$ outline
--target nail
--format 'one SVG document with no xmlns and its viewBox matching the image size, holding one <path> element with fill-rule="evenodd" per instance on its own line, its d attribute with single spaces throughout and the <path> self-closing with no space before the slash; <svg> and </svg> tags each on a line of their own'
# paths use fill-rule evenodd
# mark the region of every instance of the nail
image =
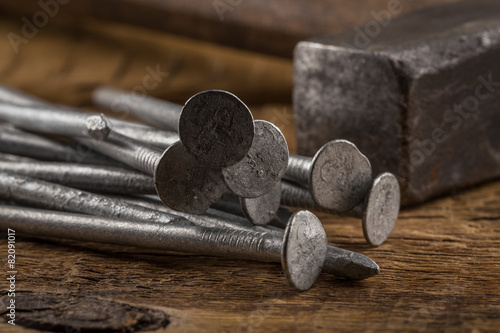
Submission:
<svg viewBox="0 0 500 333">
<path fill-rule="evenodd" d="M 149 96 L 137 97 L 129 92 L 120 90 L 106 86 L 99 86 L 93 91 L 92 98 L 93 104 L 104 109 L 115 110 L 120 109 L 127 113 L 145 121 L 151 125 L 172 131 L 178 132 L 179 119 L 182 109 L 182 105 L 177 104 L 162 100 Z"/>
<path fill-rule="evenodd" d="M 44 133 L 55 134 L 72 137 L 78 137 L 85 136 L 98 139 L 106 138 L 111 129 L 111 124 L 103 114 L 95 114 L 69 111 L 63 108 L 58 108 L 51 106 L 38 105 L 34 106 L 0 103 L 0 119 L 8 122 L 20 128 Z"/>
<path fill-rule="evenodd" d="M 96 141 L 86 140 L 82 141 L 101 153 L 131 166 L 153 176 L 156 190 L 161 200 L 172 209 L 195 214 L 201 214 L 212 204 L 220 198 L 226 189 L 220 169 L 212 169 L 201 165 L 189 154 L 185 150 L 179 141 L 172 145 L 163 152 L 159 149 L 148 146 L 115 132 L 111 132 L 106 141 Z"/>
<path fill-rule="evenodd" d="M 29 163 L 33 162 L 37 162 L 37 160 L 27 157 L 20 156 L 7 153 L 1 153 L 0 151 L 0 161 L 5 162 L 29 162 Z"/>
<path fill-rule="evenodd" d="M 188 221 L 136 205 L 132 205 L 109 197 L 39 180 L 29 177 L 6 172 L 0 171 L 0 198 L 47 209 L 59 210 L 92 215 L 123 218 L 142 222 L 155 221 L 165 223 L 181 222 L 188 223 Z"/>
<path fill-rule="evenodd" d="M 179 115 L 177 106 L 162 101 L 163 108 L 158 100 L 149 98 L 143 98 L 138 101 L 133 101 L 130 94 L 106 87 L 98 87 L 93 95 L 94 104 L 110 109 L 119 104 L 126 107 L 130 113 L 140 117 L 152 118 L 155 125 L 161 124 L 166 125 L 165 128 L 178 130 L 180 140 L 185 148 L 201 163 L 210 167 L 226 167 L 234 164 L 242 159 L 248 152 L 252 144 L 254 133 L 253 117 L 247 106 L 233 94 L 220 90 L 208 90 L 194 95 L 186 102 Z"/>
<path fill-rule="evenodd" d="M 255 198 L 240 198 L 228 193 L 224 194 L 220 200 L 212 204 L 211 207 L 235 215 L 245 217 L 255 225 L 265 225 L 271 222 L 274 218 L 280 206 L 280 201 L 281 191 L 279 183 L 272 191 L 262 196 Z"/>
<path fill-rule="evenodd" d="M 113 129 L 119 133 L 144 143 L 152 145 L 156 147 L 165 148 L 178 141 L 178 134 L 164 131 L 137 123 L 116 118 L 110 118 L 107 119 L 110 120 L 113 125 Z M 8 87 L 0 85 L 0 102 L 26 106 L 38 106 L 51 107 L 59 109 L 63 109 L 69 111 L 84 112 L 74 108 L 53 104 L 36 97 Z"/>
<path fill-rule="evenodd" d="M 344 212 L 340 215 L 362 218 L 362 224 L 364 236 L 367 242 L 374 246 L 378 246 L 384 243 L 391 233 L 395 226 L 398 217 L 400 205 L 400 188 L 396 177 L 390 173 L 381 173 L 372 183 L 367 195 L 362 203 L 350 211 Z M 337 211 L 327 210 L 318 206 L 314 201 L 311 194 L 304 188 L 286 181 L 281 181 L 282 199 L 282 204 L 289 206 L 298 207 L 339 215 Z"/>
<path fill-rule="evenodd" d="M 319 206 L 340 212 L 344 212 L 353 208 L 363 200 L 370 187 L 372 176 L 371 166 L 367 158 L 361 154 L 354 144 L 345 140 L 333 140 L 324 145 L 312 158 L 294 155 L 290 156 L 288 168 L 285 174 L 285 178 L 296 182 L 308 186 L 314 200 Z"/>
<path fill-rule="evenodd" d="M 234 164 L 223 169 L 222 172 L 226 186 L 235 194 L 240 197 L 249 198 L 256 198 L 270 192 L 279 182 L 287 169 L 289 152 L 286 140 L 278 127 L 271 123 L 263 120 L 257 120 L 254 122 L 255 132 L 251 147 L 246 155 L 239 161 Z"/>
<path fill-rule="evenodd" d="M 379 266 L 371 259 L 365 255 L 328 245 L 324 264 L 322 272 L 346 279 L 355 280 L 361 280 L 375 276 L 380 272 Z M 294 213 L 283 207 L 277 212 L 281 219 L 279 228 L 269 225 L 262 226 L 254 225 L 244 219 L 226 212 L 213 209 L 209 209 L 205 215 L 191 215 L 182 213 L 179 215 L 188 219 L 197 225 L 210 227 L 227 228 L 238 230 L 244 230 L 269 233 L 282 236 L 287 225 Z M 121 197 L 121 200 L 152 209 L 174 214 L 179 214 L 178 212 L 172 211 L 167 207 L 159 202 L 156 198 L 132 197 Z"/>
<path fill-rule="evenodd" d="M 138 223 L 134 220 L 115 219 L 25 208 L 20 209 L 3 205 L 0 210 L 0 227 L 11 228 L 17 232 L 46 237 L 68 238 L 78 240 L 167 250 L 261 261 L 281 262 L 288 281 L 299 290 L 307 290 L 314 284 L 321 271 L 326 253 L 326 235 L 318 219 L 311 213 L 304 211 L 295 214 L 286 229 L 283 238 L 270 234 L 224 229 L 209 228 L 191 225 L 169 224 L 153 221 Z"/>
<path fill-rule="evenodd" d="M 285 138 L 277 127 L 267 121 L 258 121 L 252 124 L 253 131 L 250 139 L 252 144 L 247 154 L 236 163 L 223 169 L 223 178 L 227 187 L 235 194 L 242 197 L 257 197 L 268 193 L 281 178 L 285 172 L 288 162 L 288 148 Z M 167 148 L 175 142 L 176 138 L 175 134 L 150 128 L 145 126 L 117 119 L 111 119 L 116 132 L 143 142 L 162 148 Z M 28 107 L 39 107 L 48 108 L 64 114 L 74 111 L 75 114 L 88 114 L 73 108 L 62 107 L 45 103 L 38 99 L 30 97 L 20 92 L 4 88 L 3 95 L 9 100 L 13 99 L 18 103 L 22 103 Z M 222 100 L 221 109 L 226 104 L 235 102 L 235 95 L 221 91 L 208 91 L 195 95 L 200 101 L 195 98 L 190 99 L 191 103 L 185 104 L 192 107 L 197 103 L 212 99 L 216 102 Z M 115 90 L 104 87 L 96 90 L 96 96 L 109 100 L 117 95 Z M 238 99 L 236 105 L 242 105 L 249 113 L 248 108 Z M 118 93 L 118 97 L 132 97 L 128 94 L 122 94 Z M 190 117 L 189 106 L 185 113 L 186 117 Z M 203 136 L 197 136 L 203 146 L 206 142 L 201 142 Z M 215 123 L 218 129 L 220 124 Z"/>
<path fill-rule="evenodd" d="M 227 187 L 235 194 L 242 197 L 257 197 L 268 193 L 284 174 L 288 163 L 288 148 L 285 138 L 277 127 L 267 121 L 258 121 L 251 126 L 254 130 L 249 139 L 252 144 L 248 152 L 236 163 L 224 168 L 223 176 Z M 111 119 L 116 132 L 163 149 L 167 148 L 177 140 L 176 134 L 158 130 L 142 125 L 117 119 Z M 75 111 L 76 114 L 88 114 L 74 108 L 64 107 L 50 104 L 12 89 L 0 88 L 0 99 L 3 95 L 7 101 L 14 101 L 29 107 L 41 107 L 65 114 Z M 220 102 L 219 107 L 223 108 L 225 104 L 232 103 L 243 108 L 243 112 L 237 113 L 236 118 L 244 118 L 246 106 L 233 95 L 222 91 L 208 91 L 195 95 L 200 101 L 195 98 L 190 99 L 191 103 L 186 103 L 188 107 L 185 112 L 186 120 L 190 117 L 190 107 L 194 108 L 197 102 L 213 99 Z M 104 87 L 96 90 L 96 96 L 107 100 L 101 104 L 115 105 L 108 100 L 117 96 L 116 90 Z M 206 144 L 202 136 L 196 136 L 195 140 L 200 140 L 201 145 Z M 218 132 L 222 125 L 215 122 L 217 129 L 214 135 L 222 135 Z M 131 97 L 131 95 L 118 93 L 118 97 Z M 243 130 L 244 121 L 239 128 Z M 238 130 L 237 121 L 234 130 Z M 203 109 L 210 111 L 210 107 Z M 245 149 L 241 144 L 240 148 Z"/>
<path fill-rule="evenodd" d="M 24 105 L 32 105 L 43 104 L 44 102 L 40 99 L 4 85 L 0 85 L 0 102 L 11 104 Z"/>
<path fill-rule="evenodd" d="M 32 158 L 50 161 L 72 162 L 113 166 L 123 166 L 123 164 L 104 156 L 88 150 L 86 147 L 69 142 L 65 143 L 38 135 L 17 129 L 10 125 L 3 123 L 0 127 L 0 151 L 5 153 L 19 155 Z"/>
<path fill-rule="evenodd" d="M 288 148 L 285 138 L 279 129 L 271 123 L 263 120 L 256 120 L 254 124 L 254 135 L 250 149 L 239 161 L 223 168 L 223 176 L 227 187 L 237 196 L 248 198 L 253 198 L 261 196 L 271 191 L 281 178 L 286 170 L 288 162 Z M 93 94 L 93 101 L 98 106 L 109 109 L 115 108 L 119 105 L 130 113 L 151 123 L 164 128 L 172 129 L 173 118 L 180 123 L 187 122 L 187 120 L 179 120 L 181 106 L 151 97 L 135 98 L 130 93 L 103 86 L 96 89 Z M 194 122 L 194 110 L 197 103 L 202 103 L 196 99 L 208 100 L 209 92 L 205 94 L 196 95 L 186 103 L 182 115 L 187 118 L 190 110 L 191 114 Z M 204 101 L 215 105 L 202 105 L 204 113 L 211 108 L 216 108 L 218 101 Z M 206 145 L 205 138 L 196 135 L 192 140 L 199 140 L 198 145 Z M 133 129 L 127 133 L 131 137 L 141 137 L 132 133 Z M 118 131 L 127 135 L 123 130 L 119 129 Z M 234 143 L 226 142 L 226 144 L 234 145 Z M 167 148 L 166 145 L 159 148 Z M 217 129 L 219 125 L 214 125 Z M 212 135 L 220 135 L 216 133 Z"/>
<path fill-rule="evenodd" d="M 256 198 L 239 198 L 241 207 L 245 216 L 256 225 L 265 225 L 269 223 L 273 220 L 277 213 L 280 207 L 281 201 L 281 189 L 279 181 L 270 192 L 266 194 Z"/>
<path fill-rule="evenodd" d="M 122 195 L 156 194 L 153 178 L 145 174 L 131 170 L 113 167 L 53 162 L 42 162 L 13 155 L 0 154 L 0 170 L 34 178 L 78 189 L 101 193 L 108 193 Z M 263 220 L 262 214 L 271 221 L 279 207 L 281 189 L 277 187 L 279 191 L 273 190 L 273 195 L 268 194 L 265 198 L 242 198 L 241 203 L 239 198 L 233 195 L 226 195 L 214 205 L 224 211 L 233 213 L 237 211 L 244 217 L 242 207 L 246 208 L 246 213 L 250 220 L 256 224 L 264 224 L 269 222 Z M 161 204 L 171 214 L 175 212 L 179 215 L 184 216 L 181 212 L 175 211 Z M 241 219 L 248 224 L 254 225 L 245 219 Z M 255 221 L 251 219 L 260 219 Z"/>
<path fill-rule="evenodd" d="M 134 195 L 141 194 L 156 194 L 152 177 L 140 172 L 121 168 L 109 167 L 104 168 L 100 166 L 68 163 L 29 161 L 2 161 L 0 155 L 0 170 L 30 177 L 67 186 L 90 191 L 104 193 L 117 193 Z"/>
<path fill-rule="evenodd" d="M 204 217 L 196 217 L 180 214 L 185 217 L 189 217 L 189 221 L 173 214 L 166 214 L 161 211 L 169 208 L 162 205 L 157 206 L 160 210 L 155 210 L 139 205 L 137 200 L 134 205 L 120 200 L 67 187 L 4 172 L 0 172 L 0 197 L 25 204 L 51 209 L 116 218 L 129 219 L 135 221 L 149 222 L 153 221 L 162 223 L 183 224 L 192 223 L 196 225 L 238 228 L 245 228 L 245 222 L 249 231 L 264 231 L 276 234 L 282 239 L 279 232 L 277 233 L 275 228 L 268 226 L 248 226 L 247 221 L 235 219 L 228 214 L 221 212 L 209 211 L 213 216 L 211 220 Z M 368 258 L 363 255 L 329 246 L 327 250 L 328 254 L 323 271 L 341 277 L 356 279 L 362 279 L 378 274 L 378 266 Z M 312 219 L 315 228 L 316 222 Z"/>
<path fill-rule="evenodd" d="M 264 195 L 272 190 L 281 179 L 286 170 L 288 162 L 288 147 L 285 139 L 279 128 L 269 122 L 261 120 L 254 121 L 255 132 L 251 148 L 245 156 L 238 162 L 230 166 L 222 168 L 223 179 L 228 189 L 234 194 L 240 197 L 249 198 L 255 198 Z M 154 130 L 142 129 L 139 130 L 147 133 L 138 133 L 138 129 L 129 127 L 124 129 L 120 128 L 116 131 L 122 134 L 127 135 L 131 138 L 140 138 L 140 142 L 146 142 L 160 148 L 165 149 L 172 145 L 171 141 L 178 137 L 177 134 L 161 131 L 159 131 L 165 133 L 167 139 L 162 140 L 169 145 L 159 144 L 158 135 Z M 147 140 L 147 134 L 153 134 L 153 140 Z"/>
</svg>

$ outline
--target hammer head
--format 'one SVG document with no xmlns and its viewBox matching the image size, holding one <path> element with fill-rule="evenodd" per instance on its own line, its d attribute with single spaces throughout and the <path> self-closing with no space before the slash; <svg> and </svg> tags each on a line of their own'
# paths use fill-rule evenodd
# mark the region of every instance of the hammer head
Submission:
<svg viewBox="0 0 500 333">
<path fill-rule="evenodd" d="M 500 3 L 494 0 L 458 2 L 426 9 L 396 19 L 390 8 L 373 14 L 373 20 L 344 34 L 299 43 L 295 50 L 294 61 L 294 99 L 299 153 L 310 156 L 327 141 L 341 138 L 352 141 L 372 163 L 374 174 L 390 171 L 397 176 L 402 188 L 402 200 L 404 204 L 414 203 L 500 175 L 500 57 Z"/>
</svg>

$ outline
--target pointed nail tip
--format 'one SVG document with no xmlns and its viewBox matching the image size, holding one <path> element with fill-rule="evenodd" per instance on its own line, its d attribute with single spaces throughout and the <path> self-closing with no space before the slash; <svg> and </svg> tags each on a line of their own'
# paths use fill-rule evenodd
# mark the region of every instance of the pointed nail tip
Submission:
<svg viewBox="0 0 500 333">
<path fill-rule="evenodd" d="M 380 268 L 376 262 L 375 262 L 371 259 L 367 257 L 367 264 L 366 268 L 367 274 L 369 271 L 369 276 L 367 277 L 372 277 L 378 275 L 380 272 Z"/>
<path fill-rule="evenodd" d="M 357 269 L 353 270 L 352 278 L 356 280 L 363 280 L 378 275 L 380 272 L 380 268 L 377 263 L 376 264 L 373 260 L 366 256 L 362 255 L 362 260 L 357 263 L 356 268 Z"/>
</svg>

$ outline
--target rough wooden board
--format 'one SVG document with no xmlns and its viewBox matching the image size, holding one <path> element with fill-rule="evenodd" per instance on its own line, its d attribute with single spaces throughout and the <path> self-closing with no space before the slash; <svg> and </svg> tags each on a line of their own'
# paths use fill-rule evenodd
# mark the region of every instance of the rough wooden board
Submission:
<svg viewBox="0 0 500 333">
<path fill-rule="evenodd" d="M 172 324 L 164 331 L 188 331 L 194 329 L 217 331 L 252 330 L 277 332 L 292 327 L 302 331 L 313 329 L 334 329 L 347 332 L 367 330 L 388 332 L 461 331 L 493 332 L 497 330 L 500 320 L 500 183 L 494 183 L 448 198 L 439 200 L 414 209 L 403 211 L 393 234 L 386 244 L 378 248 L 370 248 L 365 245 L 359 221 L 320 215 L 327 231 L 330 243 L 367 254 L 379 263 L 382 272 L 379 276 L 362 282 L 346 282 L 323 274 L 315 287 L 306 292 L 296 292 L 288 285 L 278 264 L 251 262 L 158 252 L 151 253 L 140 249 L 66 241 L 38 240 L 17 236 L 17 290 L 86 296 L 160 309 L 171 315 Z M 23 332 L 4 324 L 0 324 L 2 332 Z M 1 240 L 0 253 L 7 253 L 6 240 Z M 3 291 L 7 286 L 4 279 L 0 285 Z"/>
<path fill-rule="evenodd" d="M 200 91 L 210 89 L 224 89 L 233 92 L 246 103 L 291 102 L 292 72 L 292 64 L 290 60 L 241 51 L 202 42 L 197 42 L 171 35 L 114 24 L 102 24 L 95 22 L 87 22 L 79 27 L 58 26 L 51 20 L 48 25 L 40 29 L 37 35 L 24 44 L 20 44 L 16 53 L 8 38 L 0 38 L 0 83 L 11 85 L 56 102 L 74 105 L 90 105 L 90 93 L 98 84 L 108 84 L 119 88 L 144 92 L 144 80 L 149 74 L 148 67 L 154 70 L 158 67 L 161 72 L 168 72 L 154 88 L 146 91 L 148 95 L 161 97 L 178 103 L 183 103 L 194 94 Z M 17 18 L 0 17 L 2 21 L 0 28 L 0 36 L 6 36 L 11 32 L 20 34 L 22 22 Z M 149 78 L 146 86 L 154 86 L 155 81 Z"/>
<path fill-rule="evenodd" d="M 315 329 L 327 331 L 434 332 L 495 332 L 500 324 L 500 184 L 497 182 L 402 212 L 394 233 L 387 243 L 376 249 L 365 245 L 360 221 L 321 215 L 331 244 L 362 252 L 377 261 L 382 270 L 380 276 L 361 282 L 346 282 L 323 274 L 316 286 L 304 293 L 296 292 L 288 285 L 279 265 L 158 252 L 151 253 L 140 249 L 65 241 L 41 240 L 20 236 L 17 240 L 18 288 L 21 292 L 31 292 L 90 297 L 160 310 L 170 315 L 171 323 L 164 331 L 191 332 L 196 331 L 257 331 L 280 332 L 287 330 L 308 331 Z M 129 66 L 116 78 L 107 71 L 121 57 L 99 53 L 123 47 L 119 40 L 109 48 L 104 44 L 93 44 L 101 32 L 96 30 L 85 38 L 72 37 L 69 31 L 46 30 L 26 46 L 37 45 L 15 60 L 4 51 L 0 55 L 1 78 L 6 82 L 50 100 L 76 105 L 87 105 L 92 84 L 106 82 L 132 87 L 144 77 L 142 70 L 150 59 L 139 52 L 130 52 Z M 254 109 L 255 117 L 274 121 L 284 131 L 293 152 L 295 146 L 293 139 L 294 125 L 290 104 L 270 104 Z M 187 65 L 178 73 L 175 91 L 188 96 L 202 86 L 210 87 L 201 74 L 193 76 Z M 232 70 L 225 74 L 229 88 L 247 91 L 240 78 L 232 78 Z M 1 322 L 0 332 L 40 332 L 18 326 L 14 327 Z M 6 241 L 3 235 L 0 244 L 0 268 L 6 272 Z M 273 87 L 276 82 L 267 77 L 272 95 L 280 96 L 281 87 Z M 62 59 L 71 59 L 70 70 L 60 71 Z M 73 51 L 70 56 L 50 59 L 65 54 L 68 44 Z M 7 280 L 1 279 L 0 290 L 6 292 Z M 234 63 L 251 61 L 250 57 L 234 59 Z M 264 60 L 260 68 L 276 68 Z M 170 96 L 166 88 L 157 95 Z M 0 27 L 2 34 L 9 30 L 5 24 Z M 266 97 L 267 102 L 276 102 L 276 99 Z M 201 55 L 211 47 L 198 50 Z M 129 33 L 122 31 L 122 40 Z"/>
<path fill-rule="evenodd" d="M 404 13 L 439 3 L 451 2 L 455 0 L 421 0 L 417 1 L 405 0 L 397 1 L 379 0 L 327 0 L 315 1 L 289 0 L 274 1 L 260 0 L 216 0 L 212 1 L 200 0 L 147 0 L 78 0 L 60 6 L 53 20 L 62 21 L 78 22 L 90 17 L 127 23 L 234 46 L 278 55 L 291 58 L 294 45 L 301 40 L 323 35 L 335 33 L 361 25 L 374 19 L 374 12 L 385 10 L 396 1 Z M 25 15 L 29 18 L 41 9 L 38 0 L 26 0 L 21 2 L 16 0 L 3 0 L 0 4 L 0 8 L 14 13 L 19 16 Z"/>
</svg>

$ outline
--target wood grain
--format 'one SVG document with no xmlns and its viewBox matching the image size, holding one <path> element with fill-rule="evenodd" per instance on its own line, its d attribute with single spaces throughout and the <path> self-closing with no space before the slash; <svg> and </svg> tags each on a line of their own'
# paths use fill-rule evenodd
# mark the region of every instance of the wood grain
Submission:
<svg viewBox="0 0 500 333">
<path fill-rule="evenodd" d="M 50 20 L 48 25 L 39 29 L 38 33 L 25 44 L 21 43 L 17 48 L 13 48 L 8 38 L 0 38 L 0 81 L 5 84 L 14 86 L 36 95 L 42 96 L 51 101 L 74 105 L 89 106 L 91 93 L 97 85 L 106 84 L 129 90 L 135 89 L 138 93 L 161 97 L 179 103 L 183 103 L 194 94 L 200 91 L 210 89 L 222 89 L 229 90 L 238 96 L 246 103 L 291 103 L 292 71 L 292 64 L 290 60 L 232 49 L 203 42 L 197 42 L 176 36 L 115 24 L 103 24 L 91 21 L 77 26 L 58 25 Z M 0 36 L 6 36 L 10 33 L 21 34 L 23 24 L 20 18 L 1 17 Z M 146 84 L 142 83 L 150 73 L 148 67 L 154 71 L 158 68 L 163 73 L 157 83 L 149 78 Z M 151 89 L 144 89 L 155 84 L 159 84 Z"/>
<path fill-rule="evenodd" d="M 258 331 L 273 332 L 314 330 L 348 332 L 498 332 L 500 323 L 500 182 L 495 182 L 403 211 L 392 235 L 382 247 L 372 248 L 365 244 L 360 221 L 319 214 L 331 244 L 365 253 L 381 266 L 380 276 L 359 282 L 349 282 L 323 274 L 313 288 L 306 292 L 298 292 L 288 285 L 279 264 L 226 259 L 105 245 L 48 239 L 40 240 L 19 235 L 16 240 L 19 301 L 24 296 L 41 300 L 36 307 L 16 314 L 45 319 L 53 324 L 62 318 L 43 317 L 42 309 L 52 302 L 57 304 L 84 299 L 101 304 L 115 304 L 158 311 L 170 319 L 168 326 L 153 331 L 158 332 L 245 332 Z M 100 29 L 84 32 L 45 30 L 16 57 L 4 52 L 0 53 L 1 80 L 50 100 L 75 105 L 88 105 L 90 88 L 99 83 L 109 83 L 131 88 L 143 79 L 145 66 L 161 58 L 157 45 L 142 49 L 126 41 L 138 41 L 132 31 L 107 27 L 115 33 L 112 39 L 102 37 L 108 30 Z M 212 45 L 202 49 L 183 41 L 177 51 L 198 49 L 199 55 L 179 68 L 172 83 L 160 87 L 152 93 L 159 96 L 188 96 L 201 87 L 211 88 L 211 83 L 188 65 L 211 68 L 210 60 L 196 65 L 202 59 L 220 59 L 223 70 L 219 83 L 226 88 L 269 103 L 256 105 L 253 109 L 256 117 L 274 121 L 284 132 L 294 150 L 294 121 L 290 104 L 279 102 L 283 92 L 292 85 L 279 86 L 279 82 L 291 79 L 287 71 L 289 64 L 266 57 L 253 60 L 253 56 L 227 50 L 218 53 Z M 265 82 L 270 97 L 261 97 L 257 86 L 233 75 L 244 72 L 259 78 L 256 82 Z M 8 325 L 1 319 L 0 332 L 40 332 L 40 329 Z M 0 268 L 6 273 L 7 239 L 2 234 L 0 242 Z M 268 70 L 286 73 L 276 81 L 266 74 Z M 67 325 L 62 332 L 77 332 L 75 324 Z M 3 294 L 7 289 L 7 281 L 2 277 L 0 285 Z M 130 322 L 124 321 L 124 329 L 132 330 Z M 3 34 L 9 26 L 6 22 L 0 29 Z M 245 65 L 241 72 L 236 69 L 239 62 Z M 261 76 L 252 72 L 266 69 Z M 254 62 L 261 64 L 252 68 Z"/>
<path fill-rule="evenodd" d="M 348 282 L 323 274 L 315 286 L 307 292 L 296 292 L 287 284 L 279 265 L 162 252 L 78 242 L 34 239 L 18 236 L 18 277 L 17 288 L 23 292 L 31 291 L 59 295 L 82 296 L 159 309 L 171 316 L 171 324 L 167 327 L 168 331 L 189 331 L 193 329 L 216 331 L 252 330 L 277 332 L 289 328 L 305 331 L 311 329 L 333 329 L 345 332 L 372 331 L 410 331 L 414 332 L 441 331 L 496 331 L 500 321 L 500 199 L 500 183 L 495 183 L 433 202 L 421 207 L 403 211 L 393 234 L 386 244 L 378 248 L 370 248 L 365 245 L 359 221 L 320 215 L 331 244 L 362 252 L 377 261 L 381 268 L 380 276 L 361 282 Z M 2 332 L 20 332 L 5 324 L 0 324 Z M 6 240 L 1 240 L 0 253 L 6 253 Z M 7 286 L 4 280 L 1 285 L 3 291 Z"/>
<path fill-rule="evenodd" d="M 362 25 L 369 21 L 374 20 L 377 12 L 386 10 L 396 2 L 404 13 L 440 3 L 452 2 L 456 0 L 421 0 L 417 1 L 405 0 L 397 1 L 381 0 L 329 0 L 313 1 L 291 0 L 270 1 L 264 0 L 192 0 L 188 1 L 176 0 L 78 0 L 59 6 L 58 11 L 53 20 L 58 21 L 80 22 L 90 18 L 126 23 L 252 50 L 291 58 L 295 46 L 299 41 L 313 37 L 336 33 Z M 26 0 L 21 2 L 14 0 L 3 0 L 0 4 L 0 8 L 20 16 L 25 15 L 29 18 L 42 9 L 38 0 Z"/>
</svg>

